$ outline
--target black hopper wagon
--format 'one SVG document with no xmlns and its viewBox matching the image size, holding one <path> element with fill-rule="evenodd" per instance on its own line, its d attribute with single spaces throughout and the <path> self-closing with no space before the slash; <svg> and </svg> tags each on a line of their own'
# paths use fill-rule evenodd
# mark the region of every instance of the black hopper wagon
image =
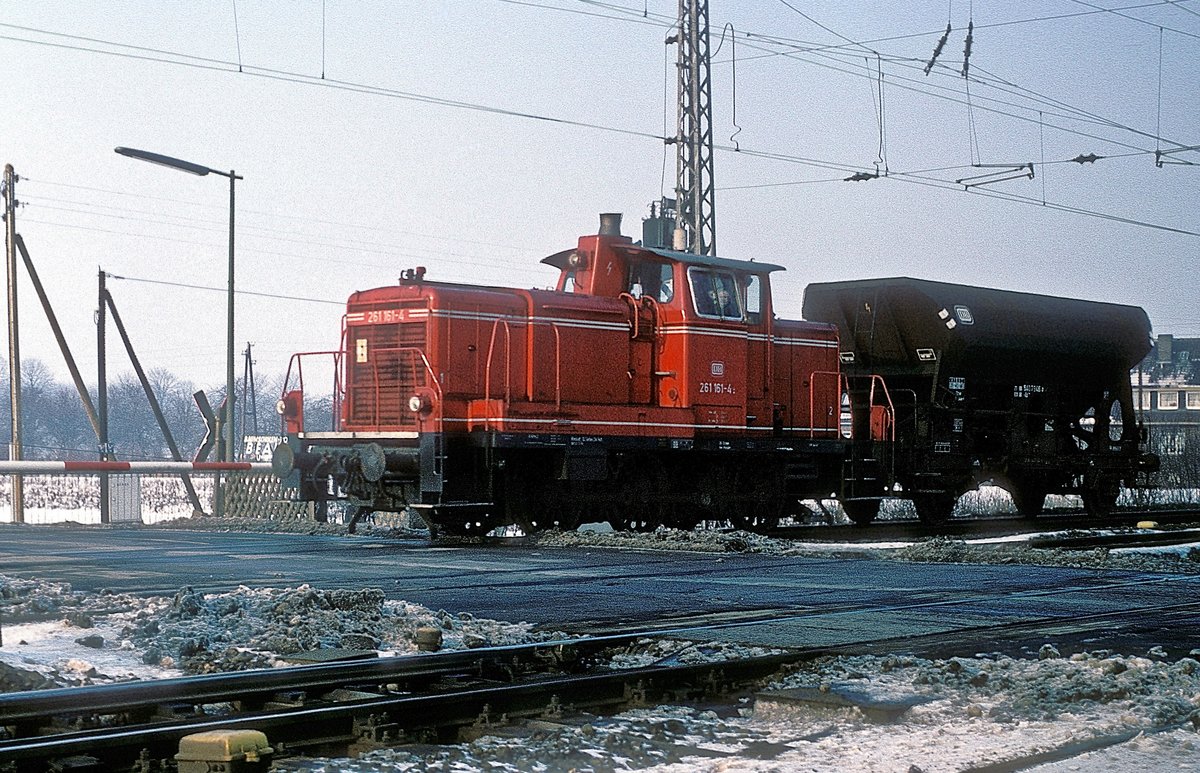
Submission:
<svg viewBox="0 0 1200 773">
<path fill-rule="evenodd" d="M 1032 517 L 1041 512 L 1047 494 L 1078 494 L 1091 515 L 1104 514 L 1114 506 L 1121 487 L 1144 485 L 1148 474 L 1157 468 L 1157 457 L 1144 451 L 1145 434 L 1134 408 L 1129 372 L 1150 349 L 1151 327 L 1145 311 L 1136 307 L 982 288 L 901 277 L 813 284 L 806 289 L 803 309 L 806 320 L 835 323 L 840 331 L 842 368 L 847 377 L 854 444 L 845 470 L 846 510 L 858 524 L 874 519 L 881 496 L 912 498 L 921 521 L 935 525 L 949 518 L 960 494 L 991 481 L 1009 491 L 1019 512 Z"/>
</svg>

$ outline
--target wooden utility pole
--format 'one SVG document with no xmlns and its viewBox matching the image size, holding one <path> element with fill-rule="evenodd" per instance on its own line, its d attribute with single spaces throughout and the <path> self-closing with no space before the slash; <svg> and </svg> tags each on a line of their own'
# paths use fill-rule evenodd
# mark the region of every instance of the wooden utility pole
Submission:
<svg viewBox="0 0 1200 773">
<path fill-rule="evenodd" d="M 106 274 L 102 269 L 98 269 L 98 304 L 96 320 L 97 328 L 97 374 L 98 454 L 101 461 L 111 461 L 111 447 L 109 439 L 107 374 L 106 363 L 106 321 L 107 305 Z M 100 497 L 100 520 L 103 525 L 111 522 L 110 481 L 108 473 L 101 473 L 99 477 Z"/>
<path fill-rule="evenodd" d="M 11 164 L 5 164 L 3 190 L 5 205 L 4 217 L 6 226 L 7 270 L 7 295 L 8 317 L 11 430 L 11 441 L 9 449 L 9 459 L 15 461 L 22 460 L 21 377 L 21 363 L 20 359 L 17 296 L 17 282 L 16 211 L 15 184 L 18 178 Z M 24 523 L 23 477 L 14 473 L 11 484 L 12 518 L 14 523 Z"/>
</svg>

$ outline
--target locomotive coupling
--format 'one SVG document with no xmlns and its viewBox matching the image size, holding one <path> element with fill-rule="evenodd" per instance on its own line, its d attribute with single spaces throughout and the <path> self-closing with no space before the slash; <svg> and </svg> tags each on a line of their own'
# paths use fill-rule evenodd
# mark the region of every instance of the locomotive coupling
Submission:
<svg viewBox="0 0 1200 773">
<path fill-rule="evenodd" d="M 355 473 L 371 483 L 378 482 L 387 473 L 412 476 L 418 475 L 420 470 L 419 449 L 396 449 L 386 450 L 375 442 L 347 447 L 329 447 L 313 446 L 306 450 L 296 450 L 290 442 L 279 445 L 272 454 L 272 473 L 281 479 L 286 478 L 296 469 L 305 475 L 333 475 L 337 477 Z"/>
</svg>

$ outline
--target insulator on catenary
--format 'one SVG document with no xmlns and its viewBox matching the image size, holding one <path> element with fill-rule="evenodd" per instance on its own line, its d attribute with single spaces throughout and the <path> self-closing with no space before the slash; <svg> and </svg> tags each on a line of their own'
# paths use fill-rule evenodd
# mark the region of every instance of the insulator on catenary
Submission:
<svg viewBox="0 0 1200 773">
<path fill-rule="evenodd" d="M 924 73 L 927 77 L 944 47 L 952 30 L 951 24 L 948 22 L 946 29 L 936 45 L 931 58 L 924 69 Z"/>
<path fill-rule="evenodd" d="M 1094 163 L 1103 157 L 1093 153 L 1085 154 L 1081 154 L 1071 160 L 1082 165 L 1085 163 Z"/>
<path fill-rule="evenodd" d="M 973 39 L 973 20 L 970 20 L 964 46 L 964 58 L 961 73 L 964 78 L 968 77 L 969 63 Z"/>
</svg>

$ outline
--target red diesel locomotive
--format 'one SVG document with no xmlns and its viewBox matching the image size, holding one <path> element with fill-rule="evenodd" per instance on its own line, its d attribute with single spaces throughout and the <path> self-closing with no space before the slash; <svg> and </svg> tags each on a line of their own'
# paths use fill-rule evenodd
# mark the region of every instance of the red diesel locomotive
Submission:
<svg viewBox="0 0 1200 773">
<path fill-rule="evenodd" d="M 437 531 L 475 535 L 512 522 L 528 530 L 608 519 L 616 528 L 691 527 L 702 520 L 721 519 L 746 527 L 773 524 L 801 499 L 840 494 L 845 451 L 838 335 L 835 325 L 775 319 L 769 277 L 782 266 L 645 248 L 620 235 L 620 215 L 604 215 L 598 235 L 580 237 L 577 247 L 542 260 L 560 271 L 556 290 L 528 290 L 427 282 L 422 268 L 406 272 L 397 285 L 358 292 L 350 297 L 339 351 L 296 355 L 287 377 L 301 388 L 287 390 L 279 405 L 290 440 L 275 453 L 275 471 L 300 486 L 302 498 L 321 501 L 340 491 L 367 510 L 397 511 L 413 506 Z M 303 421 L 303 369 L 308 359 L 334 358 L 334 432 L 307 432 Z M 885 433 L 888 419 L 880 413 L 874 429 Z"/>
</svg>

